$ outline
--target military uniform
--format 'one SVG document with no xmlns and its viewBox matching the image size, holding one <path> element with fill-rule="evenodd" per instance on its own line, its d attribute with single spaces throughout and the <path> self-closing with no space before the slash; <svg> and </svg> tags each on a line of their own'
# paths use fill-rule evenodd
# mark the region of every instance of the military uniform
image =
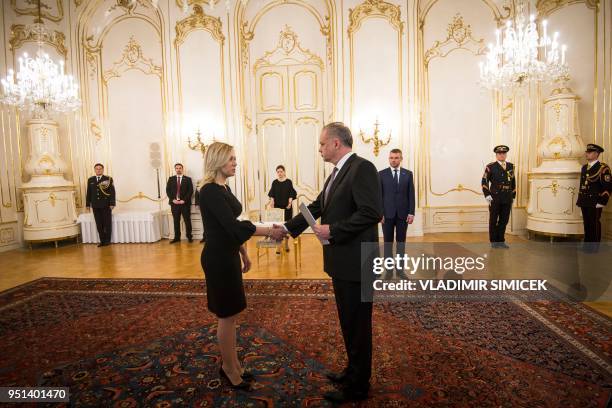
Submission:
<svg viewBox="0 0 612 408">
<path fill-rule="evenodd" d="M 509 162 L 505 161 L 505 169 L 498 161 L 494 161 L 486 166 L 481 182 L 484 198 L 491 197 L 489 209 L 489 238 L 491 243 L 495 245 L 505 242 L 504 234 L 509 218 L 513 201 L 516 196 L 516 182 L 514 165 Z M 494 150 L 495 153 L 509 151 L 508 146 L 497 146 Z"/>
<path fill-rule="evenodd" d="M 105 175 L 100 176 L 93 176 L 88 179 L 86 198 L 86 207 L 91 207 L 92 209 L 101 245 L 107 245 L 111 243 L 112 223 L 112 212 L 111 208 L 116 205 L 115 191 L 113 179 Z"/>
<path fill-rule="evenodd" d="M 584 228 L 584 242 L 601 242 L 601 225 L 600 220 L 603 208 L 608 202 L 612 189 L 612 177 L 610 168 L 607 164 L 597 161 L 590 166 L 586 164 L 582 167 L 580 185 L 580 189 L 576 205 L 580 207 L 582 211 Z M 593 144 L 588 144 L 586 150 L 602 152 L 605 151 L 600 146 Z"/>
</svg>

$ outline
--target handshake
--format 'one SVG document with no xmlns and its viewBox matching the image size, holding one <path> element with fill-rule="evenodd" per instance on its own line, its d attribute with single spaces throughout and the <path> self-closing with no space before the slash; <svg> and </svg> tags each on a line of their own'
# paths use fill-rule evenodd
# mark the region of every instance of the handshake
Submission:
<svg viewBox="0 0 612 408">
<path fill-rule="evenodd" d="M 268 236 L 272 239 L 279 242 L 281 241 L 288 236 L 288 232 L 287 231 L 282 225 L 274 224 L 270 231 L 269 235 Z"/>
<path fill-rule="evenodd" d="M 283 225 L 273 224 L 273 227 L 269 230 L 268 237 L 274 240 L 279 242 L 288 236 L 288 232 Z M 314 225 L 311 227 L 316 236 L 321 240 L 327 240 L 331 239 L 331 233 L 329 224 L 324 224 L 322 225 Z"/>
</svg>

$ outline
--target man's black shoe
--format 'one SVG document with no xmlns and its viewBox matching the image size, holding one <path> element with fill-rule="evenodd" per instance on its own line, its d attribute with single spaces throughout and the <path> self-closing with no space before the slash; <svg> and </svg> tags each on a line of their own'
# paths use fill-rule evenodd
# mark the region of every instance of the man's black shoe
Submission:
<svg viewBox="0 0 612 408">
<path fill-rule="evenodd" d="M 325 399 L 337 403 L 341 403 L 353 401 L 361 401 L 367 399 L 368 395 L 367 391 L 352 391 L 348 389 L 344 389 L 340 391 L 333 391 L 327 392 L 323 395 Z"/>
<path fill-rule="evenodd" d="M 192 238 L 188 238 L 188 242 L 191 243 L 193 242 L 193 239 Z"/>
<path fill-rule="evenodd" d="M 345 381 L 347 377 L 346 370 L 343 370 L 343 371 L 339 373 L 331 372 L 326 373 L 326 377 L 331 381 L 335 383 L 341 383 Z"/>
<path fill-rule="evenodd" d="M 170 244 L 173 244 L 179 242 L 181 241 L 178 239 L 174 239 L 170 241 Z"/>
<path fill-rule="evenodd" d="M 499 249 L 500 248 L 507 249 L 511 248 L 504 242 L 502 242 L 498 244 Z"/>
</svg>

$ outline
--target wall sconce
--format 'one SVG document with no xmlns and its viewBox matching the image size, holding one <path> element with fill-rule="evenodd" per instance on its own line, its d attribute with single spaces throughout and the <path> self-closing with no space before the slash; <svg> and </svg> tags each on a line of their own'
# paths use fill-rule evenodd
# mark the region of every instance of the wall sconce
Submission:
<svg viewBox="0 0 612 408">
<path fill-rule="evenodd" d="M 374 146 L 373 152 L 375 156 L 378 156 L 381 147 L 383 147 L 389 144 L 391 139 L 391 133 L 390 131 L 386 142 L 379 138 L 379 123 L 377 119 L 374 125 L 374 134 L 370 137 L 366 137 L 363 131 L 360 128 L 359 136 L 360 134 L 361 139 L 364 143 L 368 143 L 373 142 Z"/>
<path fill-rule="evenodd" d="M 199 150 L 202 154 L 203 157 L 205 153 L 208 146 L 202 141 L 200 129 L 198 128 L 196 132 L 196 138 L 195 142 L 192 142 L 190 138 L 188 138 L 187 143 L 188 147 L 192 150 L 196 151 Z M 213 142 L 215 142 L 216 141 L 214 137 L 213 138 Z"/>
</svg>

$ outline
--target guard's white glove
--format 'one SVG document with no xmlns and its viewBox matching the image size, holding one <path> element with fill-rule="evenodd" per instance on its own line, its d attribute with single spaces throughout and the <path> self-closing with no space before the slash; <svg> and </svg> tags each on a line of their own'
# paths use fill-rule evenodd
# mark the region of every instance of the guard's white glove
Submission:
<svg viewBox="0 0 612 408">
<path fill-rule="evenodd" d="M 492 203 L 493 199 L 490 195 L 488 196 L 485 197 L 485 198 L 488 203 L 489 206 Z"/>
<path fill-rule="evenodd" d="M 604 208 L 604 205 L 598 203 L 597 205 L 596 203 L 596 208 Z"/>
</svg>

